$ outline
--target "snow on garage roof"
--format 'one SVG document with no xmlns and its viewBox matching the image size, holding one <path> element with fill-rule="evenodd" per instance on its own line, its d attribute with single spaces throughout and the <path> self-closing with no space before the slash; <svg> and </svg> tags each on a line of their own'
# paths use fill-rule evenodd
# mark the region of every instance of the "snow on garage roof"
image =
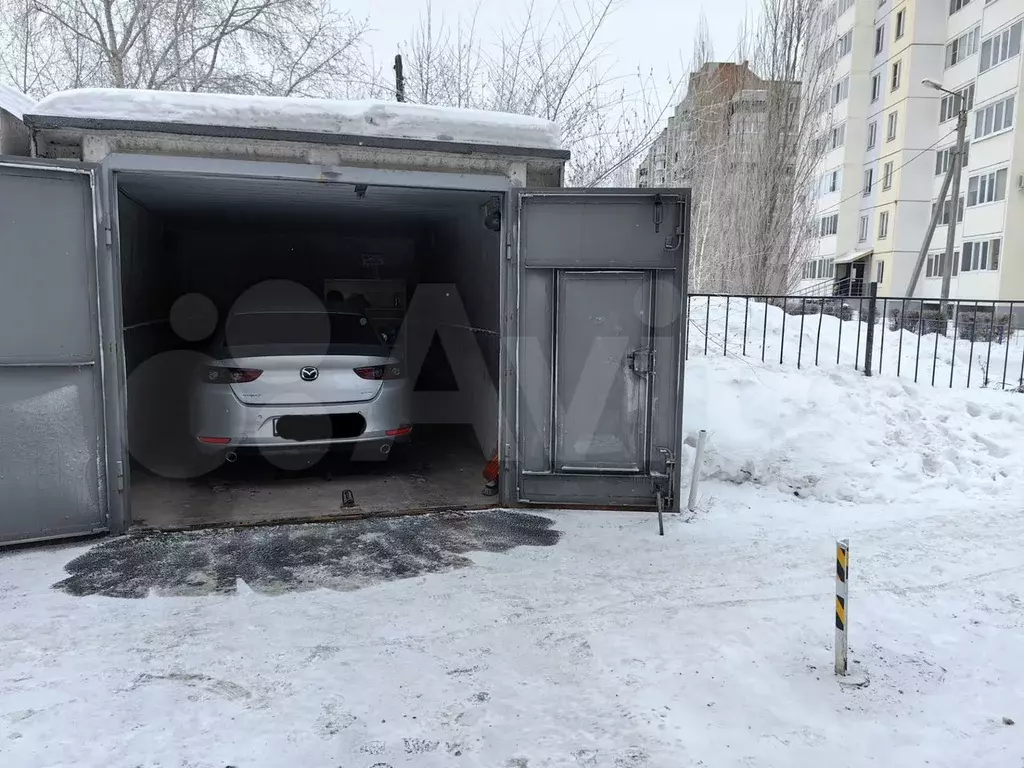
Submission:
<svg viewBox="0 0 1024 768">
<path fill-rule="evenodd" d="M 354 101 L 201 93 L 115 89 L 81 89 L 56 93 L 40 101 L 30 112 L 34 116 L 115 123 L 135 123 L 148 125 L 167 124 L 358 136 L 488 145 L 548 150 L 561 150 L 560 134 L 556 124 L 544 119 L 503 113 L 392 102 Z"/>
<path fill-rule="evenodd" d="M 0 84 L 0 108 L 10 113 L 19 119 L 22 119 L 24 114 L 30 112 L 33 108 L 35 104 L 34 100 L 13 87 L 7 86 Z"/>
</svg>

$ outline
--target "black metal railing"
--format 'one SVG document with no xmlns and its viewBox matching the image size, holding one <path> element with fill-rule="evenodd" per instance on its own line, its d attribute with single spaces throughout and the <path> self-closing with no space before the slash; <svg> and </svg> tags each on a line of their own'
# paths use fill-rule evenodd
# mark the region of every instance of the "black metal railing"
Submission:
<svg viewBox="0 0 1024 768">
<path fill-rule="evenodd" d="M 1024 301 L 950 300 L 943 306 L 938 300 L 871 296 L 874 285 L 869 284 L 864 296 L 758 296 L 690 293 L 687 355 L 739 355 L 766 363 L 804 367 L 851 367 L 868 375 L 904 377 L 933 386 L 964 387 L 987 387 L 1024 393 Z"/>
</svg>

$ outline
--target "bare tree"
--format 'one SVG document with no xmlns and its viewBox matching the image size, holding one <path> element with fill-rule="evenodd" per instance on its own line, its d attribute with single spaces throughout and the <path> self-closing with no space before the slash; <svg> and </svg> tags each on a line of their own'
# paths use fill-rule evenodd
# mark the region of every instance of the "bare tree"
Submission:
<svg viewBox="0 0 1024 768">
<path fill-rule="evenodd" d="M 365 76 L 360 44 L 367 23 L 335 10 L 329 0 L 0 0 L 0 74 L 35 96 L 58 88 L 88 86 L 324 96 L 350 92 Z"/>
<path fill-rule="evenodd" d="M 688 95 L 677 111 L 677 134 L 684 134 L 679 161 L 694 198 L 691 285 L 698 290 L 733 293 L 786 294 L 798 278 L 799 268 L 816 242 L 811 226 L 815 196 L 811 194 L 823 154 L 821 105 L 832 84 L 832 57 L 819 51 L 816 27 L 821 21 L 819 0 L 763 0 L 761 15 L 749 35 L 744 27 L 735 63 L 714 63 L 705 25 L 697 29 Z"/>
<path fill-rule="evenodd" d="M 568 182 L 577 185 L 620 183 L 632 179 L 629 170 L 637 152 L 662 115 L 653 73 L 624 78 L 612 76 L 599 37 L 621 0 L 583 0 L 558 6 L 548 17 L 541 14 L 532 0 L 527 0 L 517 16 L 513 16 L 493 39 L 485 40 L 478 34 L 476 9 L 467 18 L 457 17 L 454 22 L 437 15 L 429 1 L 409 42 L 403 46 L 408 99 L 415 102 L 509 112 L 546 118 L 558 122 L 566 145 L 574 155 L 568 170 Z"/>
</svg>

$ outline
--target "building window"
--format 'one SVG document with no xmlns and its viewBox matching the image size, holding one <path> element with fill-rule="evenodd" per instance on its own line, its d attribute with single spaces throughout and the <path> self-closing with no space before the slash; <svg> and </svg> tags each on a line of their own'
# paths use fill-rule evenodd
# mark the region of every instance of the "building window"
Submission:
<svg viewBox="0 0 1024 768">
<path fill-rule="evenodd" d="M 982 42 L 980 50 L 980 72 L 984 72 L 993 67 L 1019 54 L 1021 50 L 1022 29 L 1024 29 L 1024 22 L 1019 21 L 1001 32 Z"/>
<path fill-rule="evenodd" d="M 838 15 L 841 15 L 850 9 L 855 4 L 855 0 L 839 0 L 837 9 Z"/>
<path fill-rule="evenodd" d="M 1006 195 L 1006 186 L 1008 172 L 1006 168 L 970 177 L 968 184 L 967 203 L 968 207 L 1004 200 Z"/>
<path fill-rule="evenodd" d="M 839 59 L 844 57 L 850 53 L 852 49 L 852 29 L 837 40 L 836 45 L 836 58 Z"/>
<path fill-rule="evenodd" d="M 980 35 L 980 27 L 976 27 L 961 35 L 946 46 L 945 61 L 946 68 L 952 67 L 977 52 Z"/>
<path fill-rule="evenodd" d="M 955 13 L 960 10 L 971 2 L 971 0 L 950 0 L 949 14 L 951 15 Z"/>
<path fill-rule="evenodd" d="M 883 283 L 884 273 L 884 261 L 880 260 L 876 262 L 876 283 Z"/>
<path fill-rule="evenodd" d="M 965 241 L 962 246 L 962 255 L 960 267 L 961 272 L 976 271 L 991 271 L 998 270 L 1001 253 L 1001 237 L 987 240 L 977 241 Z"/>
<path fill-rule="evenodd" d="M 895 29 L 895 39 L 898 40 L 904 36 L 905 30 L 906 11 L 905 9 L 898 11 L 896 16 Z"/>
<path fill-rule="evenodd" d="M 950 222 L 950 200 L 948 197 L 943 205 L 938 222 L 938 226 L 947 226 Z M 964 197 L 958 198 L 957 215 L 957 221 L 962 223 L 964 214 Z M 934 215 L 938 206 L 938 202 L 934 201 L 932 205 L 932 215 Z"/>
<path fill-rule="evenodd" d="M 868 141 L 867 148 L 871 149 L 876 146 L 877 138 L 877 122 L 871 122 L 868 126 Z"/>
<path fill-rule="evenodd" d="M 869 217 L 865 215 L 860 217 L 859 224 L 858 242 L 864 242 L 868 239 L 869 223 Z"/>
<path fill-rule="evenodd" d="M 833 278 L 834 274 L 834 259 L 807 260 L 804 264 L 802 277 L 806 280 L 823 279 Z"/>
<path fill-rule="evenodd" d="M 832 128 L 830 138 L 830 149 L 836 149 L 844 145 L 845 141 L 845 122 Z"/>
<path fill-rule="evenodd" d="M 893 162 L 890 161 L 885 163 L 883 167 L 883 189 L 887 190 L 891 188 L 892 184 L 893 170 Z"/>
<path fill-rule="evenodd" d="M 820 220 L 819 236 L 824 237 L 834 235 L 837 233 L 838 220 L 838 214 L 831 214 L 833 215 L 823 216 Z"/>
<path fill-rule="evenodd" d="M 957 116 L 957 99 L 951 95 L 947 95 L 942 98 L 940 102 L 940 124 Z M 964 101 L 964 109 L 969 112 L 974 106 L 975 85 L 973 83 L 958 91 L 958 93 Z"/>
<path fill-rule="evenodd" d="M 889 228 L 889 211 L 880 211 L 878 219 L 878 239 L 887 239 Z"/>
<path fill-rule="evenodd" d="M 825 195 L 840 191 L 842 182 L 842 168 L 840 167 L 825 173 L 823 177 L 822 190 L 822 194 Z"/>
<path fill-rule="evenodd" d="M 880 98 L 881 88 L 881 75 L 874 75 L 871 80 L 871 101 L 876 102 Z"/>
<path fill-rule="evenodd" d="M 1000 101 L 978 109 L 975 114 L 976 121 L 974 135 L 975 140 L 1012 128 L 1015 104 L 1015 96 L 1011 96 Z"/>
<path fill-rule="evenodd" d="M 897 91 L 901 83 L 902 65 L 902 61 L 897 61 L 892 64 L 891 75 L 891 91 Z"/>
<path fill-rule="evenodd" d="M 947 172 L 952 162 L 953 155 L 955 151 L 955 145 L 936 152 L 935 175 L 941 175 Z M 968 167 L 970 142 L 965 142 L 964 153 L 962 160 L 962 168 Z"/>
<path fill-rule="evenodd" d="M 946 263 L 946 257 L 945 252 L 934 254 L 927 256 L 926 269 L 926 277 L 930 278 L 943 276 L 945 271 Z M 952 275 L 955 276 L 959 274 L 960 256 L 960 251 L 954 251 L 952 261 Z"/>
<path fill-rule="evenodd" d="M 887 117 L 887 143 L 895 140 L 897 131 L 898 115 L 898 111 L 892 111 Z"/>
<path fill-rule="evenodd" d="M 868 197 L 871 192 L 873 184 L 873 169 L 869 168 L 864 171 L 863 197 Z"/>
<path fill-rule="evenodd" d="M 877 55 L 882 52 L 884 45 L 884 25 L 877 27 L 875 33 L 875 54 Z"/>
<path fill-rule="evenodd" d="M 833 85 L 832 92 L 832 105 L 834 106 L 842 102 L 848 97 L 849 89 L 849 77 L 845 77 Z"/>
</svg>

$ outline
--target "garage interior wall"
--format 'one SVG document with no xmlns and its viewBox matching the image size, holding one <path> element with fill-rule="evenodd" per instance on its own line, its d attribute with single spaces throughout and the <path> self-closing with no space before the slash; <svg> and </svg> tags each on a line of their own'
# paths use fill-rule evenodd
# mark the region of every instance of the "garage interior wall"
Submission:
<svg viewBox="0 0 1024 768">
<path fill-rule="evenodd" d="M 478 349 L 483 358 L 485 370 L 476 375 L 466 375 L 460 383 L 482 451 L 489 452 L 496 448 L 498 436 L 498 401 L 497 394 L 501 339 L 500 330 L 500 268 L 502 263 L 501 234 L 483 226 L 484 212 L 479 208 L 460 210 L 457 215 L 439 225 L 436 231 L 437 259 L 444 264 L 444 279 L 456 285 L 470 327 L 454 329 L 453 337 L 459 340 L 454 346 L 467 355 Z M 470 373 L 478 370 L 471 366 L 460 366 L 460 370 Z"/>
<path fill-rule="evenodd" d="M 173 346 L 169 321 L 170 308 L 178 293 L 173 265 L 163 252 L 163 225 L 160 219 L 123 193 L 119 192 L 118 200 L 119 232 L 119 248 L 121 267 L 122 310 L 126 371 L 129 376 L 142 361 Z"/>
<path fill-rule="evenodd" d="M 415 232 L 407 231 L 396 234 L 368 227 L 354 233 L 352 227 L 335 228 L 322 224 L 279 224 L 272 226 L 234 225 L 204 221 L 186 221 L 171 223 L 168 233 L 168 254 L 175 267 L 180 291 L 201 293 L 212 299 L 222 318 L 229 312 L 236 299 L 248 289 L 266 281 L 282 279 L 297 282 L 322 298 L 325 279 L 406 278 L 413 270 Z M 372 272 L 362 267 L 363 256 L 378 256 L 383 264 Z"/>
</svg>

